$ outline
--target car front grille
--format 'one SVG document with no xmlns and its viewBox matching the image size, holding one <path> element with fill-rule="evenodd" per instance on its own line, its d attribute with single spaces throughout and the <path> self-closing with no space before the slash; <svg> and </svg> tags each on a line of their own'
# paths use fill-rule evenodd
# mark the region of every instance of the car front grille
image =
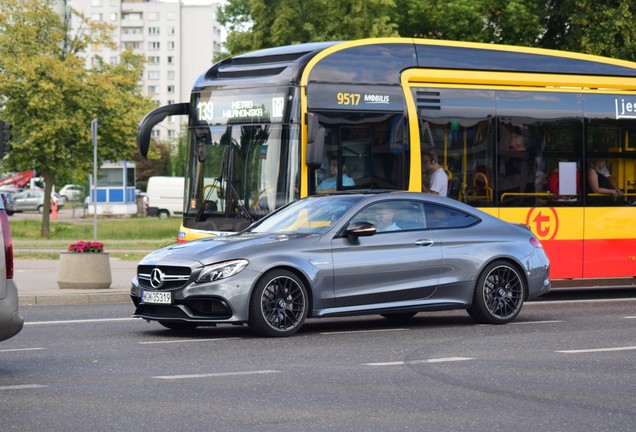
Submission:
<svg viewBox="0 0 636 432">
<path fill-rule="evenodd" d="M 156 290 L 168 290 L 181 288 L 187 284 L 190 279 L 191 271 L 190 267 L 166 266 L 157 266 L 139 265 L 137 274 L 139 283 L 142 288 Z"/>
</svg>

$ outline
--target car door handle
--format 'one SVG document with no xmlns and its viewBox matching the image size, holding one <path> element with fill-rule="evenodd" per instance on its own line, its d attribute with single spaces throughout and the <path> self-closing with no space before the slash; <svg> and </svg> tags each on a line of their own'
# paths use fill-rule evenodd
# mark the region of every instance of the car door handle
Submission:
<svg viewBox="0 0 636 432">
<path fill-rule="evenodd" d="M 415 245 L 418 246 L 426 246 L 424 247 L 430 246 L 434 244 L 434 241 L 431 239 L 422 239 L 415 241 Z"/>
</svg>

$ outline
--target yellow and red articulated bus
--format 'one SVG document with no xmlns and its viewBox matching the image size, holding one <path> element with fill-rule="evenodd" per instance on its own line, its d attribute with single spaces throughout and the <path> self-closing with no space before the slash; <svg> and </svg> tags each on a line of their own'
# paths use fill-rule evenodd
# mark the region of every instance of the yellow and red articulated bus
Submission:
<svg viewBox="0 0 636 432">
<path fill-rule="evenodd" d="M 421 191 L 427 175 L 422 166 L 422 153 L 434 149 L 449 178 L 449 197 L 471 204 L 508 221 L 526 223 L 541 240 L 550 257 L 553 279 L 601 281 L 602 285 L 635 283 L 636 269 L 636 63 L 588 55 L 533 48 L 420 39 L 384 38 L 342 42 L 313 43 L 266 49 L 230 57 L 212 66 L 195 82 L 190 102 L 158 107 L 141 121 L 138 132 L 138 147 L 143 156 L 148 152 L 152 128 L 167 116 L 188 115 L 188 149 L 183 220 L 179 242 L 239 230 L 286 203 L 318 192 L 317 185 L 330 174 L 330 161 L 337 160 L 337 189 L 388 189 Z"/>
</svg>

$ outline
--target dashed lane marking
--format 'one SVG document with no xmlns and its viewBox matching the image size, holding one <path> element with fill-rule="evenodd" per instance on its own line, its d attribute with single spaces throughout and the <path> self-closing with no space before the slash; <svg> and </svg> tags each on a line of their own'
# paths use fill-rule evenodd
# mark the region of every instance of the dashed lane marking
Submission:
<svg viewBox="0 0 636 432">
<path fill-rule="evenodd" d="M 554 352 L 560 353 L 573 354 L 585 353 L 608 352 L 610 352 L 636 350 L 636 346 L 626 346 L 624 347 L 617 347 L 599 348 L 591 349 L 569 350 L 559 350 Z"/>
<path fill-rule="evenodd" d="M 240 371 L 234 372 L 212 373 L 201 374 L 181 375 L 153 376 L 153 378 L 157 379 L 168 380 L 191 379 L 198 378 L 207 378 L 224 377 L 235 376 L 258 375 L 280 373 L 283 371 L 273 370 L 258 370 L 256 371 Z"/>
<path fill-rule="evenodd" d="M 398 366 L 402 365 L 425 364 L 436 363 L 453 362 L 466 361 L 475 359 L 471 357 L 449 357 L 447 358 L 439 358 L 418 360 L 404 361 L 387 362 L 377 363 L 365 363 L 362 365 L 369 366 Z"/>
</svg>

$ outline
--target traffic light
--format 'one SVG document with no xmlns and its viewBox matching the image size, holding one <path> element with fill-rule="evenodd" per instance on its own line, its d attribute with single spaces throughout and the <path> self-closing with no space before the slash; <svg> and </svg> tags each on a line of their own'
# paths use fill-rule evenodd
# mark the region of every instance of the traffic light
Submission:
<svg viewBox="0 0 636 432">
<path fill-rule="evenodd" d="M 12 148 L 12 145 L 10 144 L 11 136 L 10 132 L 12 125 L 0 120 L 0 158 L 4 157 Z"/>
</svg>

